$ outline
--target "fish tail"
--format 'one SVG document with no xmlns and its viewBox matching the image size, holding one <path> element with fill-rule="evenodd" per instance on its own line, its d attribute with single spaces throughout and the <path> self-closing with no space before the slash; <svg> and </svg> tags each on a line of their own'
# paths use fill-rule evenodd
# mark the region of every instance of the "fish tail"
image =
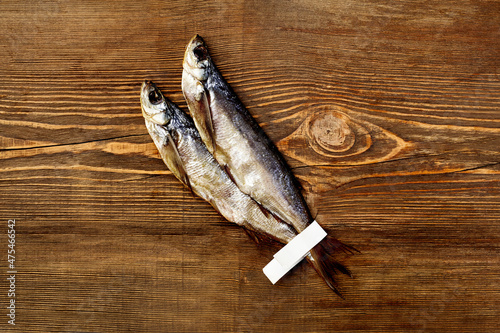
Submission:
<svg viewBox="0 0 500 333">
<path fill-rule="evenodd" d="M 338 289 L 338 285 L 334 277 L 339 273 L 341 273 L 352 277 L 350 270 L 342 264 L 335 260 L 332 255 L 335 252 L 341 251 L 348 253 L 353 253 L 353 251 L 360 252 L 352 247 L 343 243 L 332 237 L 327 237 L 310 251 L 308 259 L 318 273 L 324 280 L 329 287 L 338 295 L 342 298 L 344 298 Z"/>
<path fill-rule="evenodd" d="M 361 252 L 352 246 L 347 244 L 346 244 L 331 236 L 327 235 L 326 238 L 321 241 L 318 245 L 319 246 L 323 247 L 324 251 L 329 254 L 331 255 L 340 251 L 341 252 L 348 254 L 354 254 L 355 252 L 359 253 Z"/>
</svg>

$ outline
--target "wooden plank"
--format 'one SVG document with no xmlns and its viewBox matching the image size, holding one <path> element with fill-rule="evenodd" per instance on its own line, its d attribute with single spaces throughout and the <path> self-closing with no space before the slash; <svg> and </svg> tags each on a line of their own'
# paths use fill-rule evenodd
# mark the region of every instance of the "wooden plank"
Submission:
<svg viewBox="0 0 500 333">
<path fill-rule="evenodd" d="M 19 3 L 11 0 L 0 3 L 0 75 L 0 199 L 2 277 L 7 273 L 7 220 L 16 218 L 16 327 L 7 324 L 8 284 L 1 284 L 2 331 L 41 332 L 425 332 L 497 332 L 500 304 L 500 190 L 500 3 L 495 1 L 397 1 L 225 1 L 221 2 L 165 1 L 59 1 Z M 146 131 L 140 110 L 138 89 L 145 78 L 154 80 L 166 95 L 185 109 L 180 85 L 184 47 L 195 32 L 205 37 L 218 68 L 288 161 L 317 220 L 335 236 L 361 250 L 362 254 L 338 258 L 352 270 L 355 278 L 339 277 L 345 301 L 335 296 L 307 263 L 302 263 L 274 287 L 260 271 L 279 247 L 267 244 L 258 245 L 199 198 L 195 198 L 167 171 Z"/>
</svg>

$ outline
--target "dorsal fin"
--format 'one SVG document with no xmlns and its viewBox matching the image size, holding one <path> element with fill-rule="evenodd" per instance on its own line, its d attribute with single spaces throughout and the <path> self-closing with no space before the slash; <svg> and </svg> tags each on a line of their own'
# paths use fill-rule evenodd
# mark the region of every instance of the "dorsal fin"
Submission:
<svg viewBox="0 0 500 333">
<path fill-rule="evenodd" d="M 189 189 L 193 193 L 192 189 L 187 173 L 185 169 L 184 164 L 180 156 L 178 151 L 177 146 L 171 134 L 169 132 L 167 135 L 168 141 L 166 146 L 167 148 L 167 153 L 172 159 L 173 164 L 172 167 L 175 168 L 175 172 L 173 169 L 172 171 L 177 173 L 176 177 L 177 176 L 181 182 L 183 182 Z"/>
<path fill-rule="evenodd" d="M 207 91 L 202 83 L 198 81 L 196 84 L 196 92 L 195 99 L 198 104 L 197 112 L 194 112 L 192 115 L 195 119 L 198 126 L 198 130 L 207 148 L 211 154 L 214 154 L 215 148 L 215 134 L 213 124 L 212 113 L 210 107 L 210 99 L 209 95 Z"/>
</svg>

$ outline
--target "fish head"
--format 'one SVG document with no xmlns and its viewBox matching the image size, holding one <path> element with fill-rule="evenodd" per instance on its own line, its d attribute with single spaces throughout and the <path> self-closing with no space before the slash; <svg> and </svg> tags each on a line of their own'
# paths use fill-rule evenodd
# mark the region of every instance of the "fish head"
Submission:
<svg viewBox="0 0 500 333">
<path fill-rule="evenodd" d="M 141 92 L 141 105 L 143 117 L 147 120 L 159 125 L 163 126 L 168 124 L 172 118 L 172 113 L 169 106 L 168 102 L 161 92 L 157 87 L 152 81 L 145 80 L 142 85 Z"/>
<path fill-rule="evenodd" d="M 202 37 L 197 35 L 191 39 L 186 48 L 183 64 L 183 68 L 192 75 L 195 79 L 202 81 L 206 80 L 208 76 L 211 64 L 211 59 L 206 45 Z"/>
</svg>

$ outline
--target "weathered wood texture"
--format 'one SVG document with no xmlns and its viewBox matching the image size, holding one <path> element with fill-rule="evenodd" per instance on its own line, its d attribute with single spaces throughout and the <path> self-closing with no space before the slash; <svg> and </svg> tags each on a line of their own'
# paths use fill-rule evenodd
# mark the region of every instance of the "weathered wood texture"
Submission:
<svg viewBox="0 0 500 333">
<path fill-rule="evenodd" d="M 14 330 L 6 323 L 7 219 L 17 219 L 16 328 L 20 332 L 498 332 L 500 328 L 500 1 L 310 1 L 266 1 L 187 1 L 2 1 L 0 5 L 0 198 L 1 240 L 0 331 Z M 180 85 L 184 46 L 196 32 L 204 37 L 221 72 L 284 155 L 300 182 L 313 214 L 332 234 L 362 250 L 362 254 L 339 259 L 352 269 L 355 279 L 339 278 L 345 301 L 335 296 L 307 263 L 302 265 L 273 287 L 260 271 L 278 247 L 256 244 L 240 229 L 225 221 L 206 203 L 190 194 L 166 169 L 146 131 L 140 111 L 139 88 L 145 78 L 153 79 L 170 98 L 185 108 Z"/>
</svg>

